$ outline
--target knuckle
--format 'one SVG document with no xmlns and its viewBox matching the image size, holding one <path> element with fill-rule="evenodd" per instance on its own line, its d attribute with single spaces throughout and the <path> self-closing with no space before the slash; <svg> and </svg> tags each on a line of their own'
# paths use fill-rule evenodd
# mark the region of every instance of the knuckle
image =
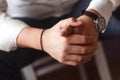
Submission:
<svg viewBox="0 0 120 80">
<path fill-rule="evenodd" d="M 60 56 L 59 56 L 61 61 L 64 60 L 65 56 L 65 55 L 64 51 L 63 54 L 62 52 Z"/>
<path fill-rule="evenodd" d="M 62 55 L 63 55 L 67 54 L 69 50 L 69 46 L 68 45 L 64 45 L 62 51 Z"/>
<path fill-rule="evenodd" d="M 71 64 L 72 66 L 76 66 L 80 63 L 75 62 Z"/>
<path fill-rule="evenodd" d="M 87 47 L 83 47 L 85 48 L 82 48 L 81 53 L 85 54 L 86 53 L 88 52 L 88 48 Z"/>
<path fill-rule="evenodd" d="M 59 57 L 59 62 L 65 64 L 67 53 L 64 52 L 63 51 Z"/>
<path fill-rule="evenodd" d="M 63 64 L 65 63 L 64 60 L 60 60 L 59 62 Z"/>
<path fill-rule="evenodd" d="M 85 57 L 81 57 L 80 61 L 78 62 L 83 63 L 85 61 Z"/>
<path fill-rule="evenodd" d="M 65 64 L 65 61 L 64 56 L 61 56 L 59 62 Z"/>
<path fill-rule="evenodd" d="M 63 44 L 65 45 L 63 45 L 61 51 L 62 49 L 62 53 L 68 53 L 69 49 L 70 51 L 69 40 L 65 38 L 62 43 Z"/>
<path fill-rule="evenodd" d="M 87 39 L 84 35 L 82 39 L 83 43 L 86 43 L 87 41 Z"/>
<path fill-rule="evenodd" d="M 78 60 L 78 62 L 81 62 L 82 61 L 82 57 L 79 57 Z"/>
<path fill-rule="evenodd" d="M 62 23 L 66 20 L 60 20 L 59 23 Z"/>
<path fill-rule="evenodd" d="M 66 45 L 67 44 L 68 44 L 69 39 L 67 38 L 63 38 L 62 43 Z"/>
<path fill-rule="evenodd" d="M 71 17 L 69 19 L 70 23 L 71 22 L 75 20 L 75 18 Z"/>
</svg>

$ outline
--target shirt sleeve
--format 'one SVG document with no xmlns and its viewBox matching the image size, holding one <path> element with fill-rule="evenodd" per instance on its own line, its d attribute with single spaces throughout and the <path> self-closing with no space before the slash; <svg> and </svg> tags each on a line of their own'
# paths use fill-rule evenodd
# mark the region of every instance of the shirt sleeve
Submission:
<svg viewBox="0 0 120 80">
<path fill-rule="evenodd" d="M 118 5 L 120 5 L 120 0 L 92 0 L 90 4 L 87 9 L 93 9 L 99 12 L 106 20 L 106 24 L 108 24 L 108 22 L 111 16 L 113 11 L 117 8 Z"/>
<path fill-rule="evenodd" d="M 16 41 L 17 37 L 23 28 L 27 27 L 28 25 L 21 21 L 13 19 L 5 13 L 5 12 L 7 8 L 5 0 L 0 0 L 0 50 L 7 51 L 15 50 L 17 47 Z"/>
</svg>

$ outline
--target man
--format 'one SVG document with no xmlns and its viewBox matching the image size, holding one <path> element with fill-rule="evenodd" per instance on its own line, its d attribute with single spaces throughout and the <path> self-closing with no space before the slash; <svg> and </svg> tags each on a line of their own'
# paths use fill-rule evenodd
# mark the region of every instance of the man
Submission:
<svg viewBox="0 0 120 80">
<path fill-rule="evenodd" d="M 66 15 L 67 15 L 76 7 L 75 4 L 79 6 L 80 9 L 84 8 L 86 7 L 80 5 L 87 4 L 86 8 L 90 1 L 91 0 L 71 0 L 73 1 L 65 0 L 53 0 L 49 1 L 45 0 L 38 0 L 34 1 L 30 0 L 23 1 L 25 0 L 0 0 L 0 24 L 1 22 L 0 29 L 0 49 L 2 50 L 0 55 L 1 63 L 1 68 L 5 68 L 8 72 L 1 71 L 0 75 L 4 75 L 2 80 L 4 80 L 6 75 L 8 79 L 13 78 L 17 70 L 31 62 L 36 59 L 40 57 L 40 56 L 43 52 L 39 51 L 35 51 L 38 50 L 43 50 L 49 54 L 51 56 L 60 62 L 65 64 L 72 65 L 76 65 L 84 63 L 90 60 L 94 54 L 95 49 L 97 48 L 97 44 L 98 32 L 104 32 L 106 27 L 105 23 L 107 24 L 109 19 L 112 14 L 112 11 L 120 4 L 120 0 L 93 0 L 88 7 L 86 12 L 83 12 L 81 16 L 76 19 L 75 18 L 71 18 L 65 19 L 59 22 L 57 22 L 63 18 L 67 18 Z M 97 23 L 93 21 L 98 19 L 96 18 L 102 18 L 102 23 Z M 24 47 L 17 50 L 15 50 L 18 47 Z M 83 4 L 78 5 L 77 2 L 81 3 Z M 76 12 L 80 14 L 81 10 Z M 44 30 L 43 29 L 43 28 L 48 28 Z M 6 3 L 7 5 L 9 7 L 6 7 Z M 32 26 L 36 27 L 38 28 L 32 28 L 34 27 Z M 34 48 L 32 49 L 27 49 L 29 48 Z M 96 26 L 96 24 L 98 25 L 100 26 Z M 3 52 L 3 51 L 7 51 L 7 52 Z M 55 25 L 53 24 L 58 23 Z M 54 26 L 51 28 L 49 27 Z M 68 16 L 69 17 L 72 15 Z"/>
</svg>

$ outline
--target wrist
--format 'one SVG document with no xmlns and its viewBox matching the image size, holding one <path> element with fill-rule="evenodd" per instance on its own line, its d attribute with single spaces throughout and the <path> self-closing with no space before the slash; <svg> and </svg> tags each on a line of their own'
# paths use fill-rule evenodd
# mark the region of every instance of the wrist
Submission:
<svg viewBox="0 0 120 80">
<path fill-rule="evenodd" d="M 98 32 L 103 33 L 105 32 L 106 26 L 106 21 L 104 17 L 100 15 L 97 11 L 90 9 L 92 10 L 83 11 L 82 10 L 81 15 L 84 15 L 89 17 L 89 19 L 90 17 L 92 21 L 93 21 Z"/>
<path fill-rule="evenodd" d="M 40 46 L 42 51 L 44 51 L 43 42 L 43 35 L 45 31 L 45 29 L 42 29 L 40 37 Z"/>
<path fill-rule="evenodd" d="M 84 24 L 85 26 L 90 28 L 94 30 L 98 33 L 98 32 L 95 26 L 96 26 L 94 21 L 89 17 L 85 15 L 81 15 L 77 20 L 81 22 L 82 22 L 83 26 Z"/>
<path fill-rule="evenodd" d="M 17 41 L 18 48 L 19 47 L 24 47 L 31 48 L 39 50 L 41 50 L 40 41 L 40 35 L 42 31 L 42 29 L 35 28 L 29 27 L 27 27 L 23 29 L 18 36 Z"/>
</svg>

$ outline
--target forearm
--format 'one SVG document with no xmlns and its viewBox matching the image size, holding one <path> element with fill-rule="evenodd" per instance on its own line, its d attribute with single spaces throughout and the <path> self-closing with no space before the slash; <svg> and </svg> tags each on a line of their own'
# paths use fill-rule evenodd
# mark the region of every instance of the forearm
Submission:
<svg viewBox="0 0 120 80">
<path fill-rule="evenodd" d="M 23 29 L 18 36 L 17 41 L 17 46 L 22 47 L 35 48 L 33 49 L 41 50 L 41 45 L 40 47 L 41 43 L 41 41 L 40 43 L 42 29 L 35 28 L 29 27 L 27 27 Z"/>
</svg>

